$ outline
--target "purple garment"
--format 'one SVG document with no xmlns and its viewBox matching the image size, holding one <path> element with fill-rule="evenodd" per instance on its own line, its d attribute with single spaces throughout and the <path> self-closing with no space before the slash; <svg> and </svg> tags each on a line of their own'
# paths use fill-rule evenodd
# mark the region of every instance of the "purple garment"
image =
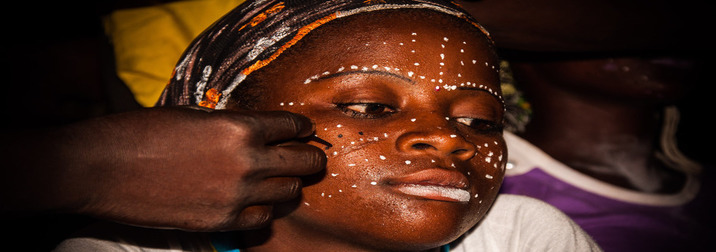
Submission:
<svg viewBox="0 0 716 252">
<path fill-rule="evenodd" d="M 550 203 L 567 214 L 591 236 L 605 252 L 638 251 L 716 251 L 716 241 L 707 240 L 713 237 L 713 216 L 716 212 L 712 206 L 715 202 L 712 189 L 713 179 L 702 179 L 701 190 L 695 198 L 683 205 L 673 206 L 653 206 L 638 204 L 612 199 L 589 192 L 564 182 L 554 177 L 537 167 L 523 174 L 505 177 L 504 183 L 501 189 L 501 193 L 522 195 L 530 196 Z M 711 172 L 711 167 L 704 167 L 705 172 Z"/>
</svg>

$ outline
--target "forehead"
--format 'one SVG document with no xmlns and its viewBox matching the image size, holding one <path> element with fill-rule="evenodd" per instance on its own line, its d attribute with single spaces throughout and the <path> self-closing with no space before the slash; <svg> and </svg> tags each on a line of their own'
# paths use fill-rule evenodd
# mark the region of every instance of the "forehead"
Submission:
<svg viewBox="0 0 716 252">
<path fill-rule="evenodd" d="M 310 82 L 310 77 L 316 78 L 317 74 L 327 74 L 345 70 L 378 70 L 396 72 L 406 77 L 435 81 L 436 85 L 475 85 L 476 83 L 492 85 L 494 89 L 499 89 L 493 85 L 498 82 L 498 59 L 490 41 L 480 29 L 457 17 L 425 10 L 413 10 L 413 11 L 380 11 L 380 12 L 367 13 L 336 20 L 317 29 L 300 41 L 284 56 L 284 64 L 278 63 L 277 65 L 294 64 L 294 73 L 303 73 L 303 75 L 295 75 L 294 78 L 303 78 Z M 307 80 L 305 75 L 307 70 L 311 74 Z M 279 73 L 293 75 L 287 72 Z"/>
</svg>

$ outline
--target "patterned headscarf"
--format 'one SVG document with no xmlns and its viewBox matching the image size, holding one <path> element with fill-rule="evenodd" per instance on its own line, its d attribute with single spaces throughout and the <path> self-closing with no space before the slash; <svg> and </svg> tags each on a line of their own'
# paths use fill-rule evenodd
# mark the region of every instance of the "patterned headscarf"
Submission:
<svg viewBox="0 0 716 252">
<path fill-rule="evenodd" d="M 248 0 L 235 8 L 217 21 L 195 39 L 181 57 L 172 77 L 156 105 L 160 106 L 181 105 L 196 105 L 223 110 L 233 90 L 244 81 L 248 75 L 271 62 L 314 29 L 330 21 L 360 13 L 383 10 L 406 9 L 423 9 L 435 11 L 458 17 L 474 25 L 489 37 L 488 33 L 468 14 L 456 4 L 448 1 L 431 0 L 258 0 Z"/>
</svg>

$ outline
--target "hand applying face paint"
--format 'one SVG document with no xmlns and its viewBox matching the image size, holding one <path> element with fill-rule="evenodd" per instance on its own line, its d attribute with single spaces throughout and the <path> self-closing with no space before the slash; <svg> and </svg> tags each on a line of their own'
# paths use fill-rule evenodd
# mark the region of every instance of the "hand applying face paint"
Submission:
<svg viewBox="0 0 716 252">
<path fill-rule="evenodd" d="M 35 183 L 32 192 L 37 192 L 37 196 L 25 194 L 3 194 L 3 210 L 47 211 L 60 208 L 63 212 L 79 213 L 132 225 L 202 231 L 255 228 L 271 222 L 273 204 L 293 199 L 299 195 L 302 181 L 297 177 L 315 173 L 325 168 L 326 156 L 319 148 L 293 141 L 312 135 L 312 122 L 306 117 L 286 112 L 215 111 L 181 108 L 151 108 L 98 118 L 62 128 L 49 134 L 34 134 L 30 137 L 20 136 L 12 152 L 3 152 L 14 156 L 9 165 L 14 167 L 12 160 L 24 160 L 17 166 L 33 172 L 33 167 L 53 167 L 34 180 L 53 177 L 53 183 Z M 26 156 L 46 151 L 50 153 L 68 153 L 39 159 Z M 8 189 L 28 180 L 17 179 L 3 184 Z M 19 206 L 15 203 L 25 201 L 19 197 L 35 198 L 32 204 Z M 5 178 L 18 178 L 21 174 L 3 174 Z"/>
</svg>

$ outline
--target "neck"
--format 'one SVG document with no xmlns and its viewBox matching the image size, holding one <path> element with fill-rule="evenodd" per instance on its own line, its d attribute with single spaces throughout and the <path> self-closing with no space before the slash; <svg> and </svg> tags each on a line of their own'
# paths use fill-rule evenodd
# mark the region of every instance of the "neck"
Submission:
<svg viewBox="0 0 716 252">
<path fill-rule="evenodd" d="M 541 89 L 538 94 L 529 98 L 535 112 L 522 137 L 543 150 L 553 157 L 574 169 L 599 180 L 621 187 L 646 192 L 677 192 L 683 180 L 683 176 L 664 166 L 657 160 L 654 154 L 658 149 L 663 107 L 655 105 L 596 96 L 583 96 L 556 86 L 543 83 L 535 88 Z"/>
<path fill-rule="evenodd" d="M 325 251 L 367 252 L 371 252 L 388 251 L 377 247 L 371 247 L 360 245 L 352 241 L 345 241 L 320 230 L 308 230 L 292 225 L 281 219 L 276 219 L 269 227 L 257 230 L 239 232 L 236 237 L 240 242 L 241 252 L 288 251 L 304 251 L 308 252 Z M 425 250 L 418 250 L 425 252 L 441 252 L 441 247 Z"/>
</svg>

